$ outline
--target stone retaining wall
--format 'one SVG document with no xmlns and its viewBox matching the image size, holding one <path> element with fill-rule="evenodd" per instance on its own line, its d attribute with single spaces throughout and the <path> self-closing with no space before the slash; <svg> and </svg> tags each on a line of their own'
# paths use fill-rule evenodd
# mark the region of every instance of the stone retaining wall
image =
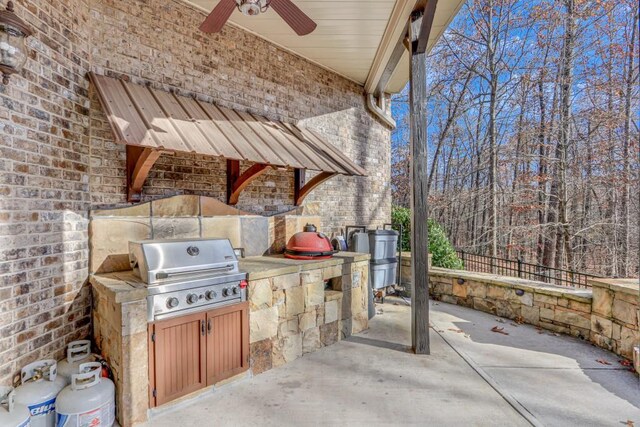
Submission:
<svg viewBox="0 0 640 427">
<path fill-rule="evenodd" d="M 401 278 L 401 283 L 398 285 L 405 286 L 410 286 L 411 282 L 412 272 L 412 256 L 411 252 L 403 252 L 400 258 Z M 428 263 L 430 269 L 432 265 L 432 254 L 428 254 Z"/>
<path fill-rule="evenodd" d="M 638 279 L 598 279 L 587 282 L 592 286 L 593 294 L 593 302 L 591 320 L 591 328 L 590 339 L 597 345 L 612 351 L 629 359 L 633 359 L 633 347 L 638 345 L 640 341 L 639 327 L 640 319 Z"/>
<path fill-rule="evenodd" d="M 545 283 L 491 274 L 434 268 L 429 271 L 431 295 L 433 299 L 449 303 L 461 305 L 507 318 L 517 320 L 549 330 L 591 340 L 594 344 L 629 359 L 633 358 L 633 348 L 640 339 L 638 328 L 640 316 L 638 279 L 601 279 L 588 281 L 592 289 L 575 289 L 551 285 Z"/>
</svg>

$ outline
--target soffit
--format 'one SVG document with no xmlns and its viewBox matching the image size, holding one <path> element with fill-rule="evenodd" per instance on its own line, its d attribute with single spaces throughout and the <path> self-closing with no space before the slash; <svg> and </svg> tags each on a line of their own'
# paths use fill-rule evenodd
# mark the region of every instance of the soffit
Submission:
<svg viewBox="0 0 640 427">
<path fill-rule="evenodd" d="M 380 45 L 386 32 L 394 32 L 396 28 L 388 28 L 395 4 L 405 11 L 406 17 L 397 20 L 396 25 L 404 25 L 409 19 L 410 8 L 401 7 L 408 0 L 294 0 L 295 4 L 319 25 L 312 34 L 300 37 L 272 10 L 254 17 L 243 16 L 238 10 L 233 12 L 229 22 L 333 71 L 357 83 L 364 85 L 372 69 L 376 55 L 387 58 L 391 52 L 384 52 Z M 428 47 L 428 51 L 441 36 L 464 2 L 464 0 L 439 0 L 437 6 Z M 408 51 L 402 58 L 390 80 L 386 92 L 393 93 L 401 91 L 409 80 L 409 56 Z M 198 7 L 206 15 L 216 6 L 219 0 L 182 0 Z M 392 49 L 395 44 L 390 44 L 385 48 Z"/>
<path fill-rule="evenodd" d="M 388 22 L 396 0 L 294 0 L 295 4 L 319 25 L 314 32 L 302 37 L 296 35 L 273 10 L 253 17 L 246 17 L 236 10 L 230 18 L 231 22 L 295 53 L 334 71 L 360 84 L 365 82 Z M 209 13 L 219 0 L 184 0 Z"/>
</svg>

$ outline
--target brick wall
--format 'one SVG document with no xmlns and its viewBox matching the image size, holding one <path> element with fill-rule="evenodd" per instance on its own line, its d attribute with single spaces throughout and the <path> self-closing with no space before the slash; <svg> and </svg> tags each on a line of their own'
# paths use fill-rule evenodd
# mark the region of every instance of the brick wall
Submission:
<svg viewBox="0 0 640 427">
<path fill-rule="evenodd" d="M 0 294 L 0 384 L 7 384 L 22 365 L 42 357 L 61 357 L 65 342 L 89 334 L 89 289 L 84 284 L 87 274 L 87 211 L 89 207 L 89 157 L 88 82 L 85 77 L 89 62 L 88 26 L 89 14 L 88 2 L 81 0 L 17 0 L 16 12 L 35 29 L 35 35 L 28 40 L 30 58 L 22 77 L 14 77 L 8 86 L 0 86 Z"/>
<path fill-rule="evenodd" d="M 166 90 L 175 89 L 182 94 L 205 94 L 218 104 L 287 121 L 297 121 L 322 133 L 353 160 L 366 167 L 370 174 L 368 178 L 335 177 L 310 195 L 308 201 L 321 202 L 324 231 L 336 231 L 345 225 L 360 223 L 379 225 L 390 220 L 390 166 L 389 131 L 371 117 L 365 108 L 362 87 L 282 50 L 237 28 L 226 26 L 219 35 L 204 35 L 196 28 L 203 18 L 202 12 L 179 1 L 154 0 L 145 2 L 112 0 L 92 3 L 92 69 L 98 73 L 118 77 L 123 75 L 138 83 L 149 83 Z M 185 155 L 177 155 L 170 158 L 161 158 L 153 170 L 144 191 L 145 200 L 162 195 L 183 194 L 201 194 L 224 199 L 226 193 L 225 162 L 216 159 Z M 91 122 L 92 144 L 92 182 L 91 191 L 93 204 L 112 206 L 125 203 L 124 146 L 115 144 L 97 100 L 92 96 Z M 262 176 L 242 194 L 238 208 L 255 213 L 270 214 L 293 209 L 293 172 L 273 171 Z"/>
<path fill-rule="evenodd" d="M 115 143 L 104 114 L 86 77 L 87 70 L 114 76 L 126 75 L 135 82 L 176 89 L 182 94 L 201 93 L 222 105 L 301 124 L 315 129 L 369 172 L 368 178 L 336 177 L 321 186 L 306 199 L 319 207 L 325 232 L 353 223 L 379 225 L 390 220 L 390 133 L 365 110 L 362 87 L 229 25 L 218 35 L 205 35 L 196 31 L 204 13 L 177 0 L 16 0 L 16 11 L 36 32 L 29 40 L 30 58 L 23 75 L 14 77 L 9 86 L 0 86 L 0 370 L 0 384 L 8 384 L 21 365 L 41 357 L 62 357 L 66 342 L 89 334 L 90 300 L 87 284 L 87 213 L 90 208 L 125 205 L 124 146 Z M 162 156 L 154 167 L 144 190 L 145 200 L 176 194 L 201 194 L 223 199 L 226 193 L 225 163 L 222 159 L 192 155 Z M 257 179 L 241 196 L 239 209 L 268 214 L 289 210 L 293 201 L 292 172 L 271 171 Z"/>
</svg>

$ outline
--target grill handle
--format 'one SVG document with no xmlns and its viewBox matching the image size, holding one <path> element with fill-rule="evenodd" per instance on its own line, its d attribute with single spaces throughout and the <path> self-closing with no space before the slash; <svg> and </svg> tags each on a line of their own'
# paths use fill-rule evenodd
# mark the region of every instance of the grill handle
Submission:
<svg viewBox="0 0 640 427">
<path fill-rule="evenodd" d="M 229 264 L 224 266 L 198 270 L 194 270 L 181 272 L 176 272 L 170 273 L 162 272 L 156 273 L 156 280 L 162 280 L 174 277 L 189 276 L 225 271 L 229 271 L 234 269 L 234 265 Z"/>
</svg>

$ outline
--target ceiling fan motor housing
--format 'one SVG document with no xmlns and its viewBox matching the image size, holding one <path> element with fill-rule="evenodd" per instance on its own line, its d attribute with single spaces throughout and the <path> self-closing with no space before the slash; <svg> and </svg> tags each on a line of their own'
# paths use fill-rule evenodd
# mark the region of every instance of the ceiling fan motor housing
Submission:
<svg viewBox="0 0 640 427">
<path fill-rule="evenodd" d="M 207 34 L 216 33 L 220 31 L 232 14 L 236 8 L 242 13 L 247 16 L 255 16 L 265 12 L 271 8 L 292 28 L 297 35 L 302 36 L 309 34 L 316 29 L 317 24 L 290 0 L 220 0 L 200 26 L 200 30 Z"/>
<path fill-rule="evenodd" d="M 269 1 L 267 0 L 236 0 L 237 5 L 239 10 L 245 15 L 250 16 L 254 16 L 259 14 L 267 9 Z"/>
</svg>

